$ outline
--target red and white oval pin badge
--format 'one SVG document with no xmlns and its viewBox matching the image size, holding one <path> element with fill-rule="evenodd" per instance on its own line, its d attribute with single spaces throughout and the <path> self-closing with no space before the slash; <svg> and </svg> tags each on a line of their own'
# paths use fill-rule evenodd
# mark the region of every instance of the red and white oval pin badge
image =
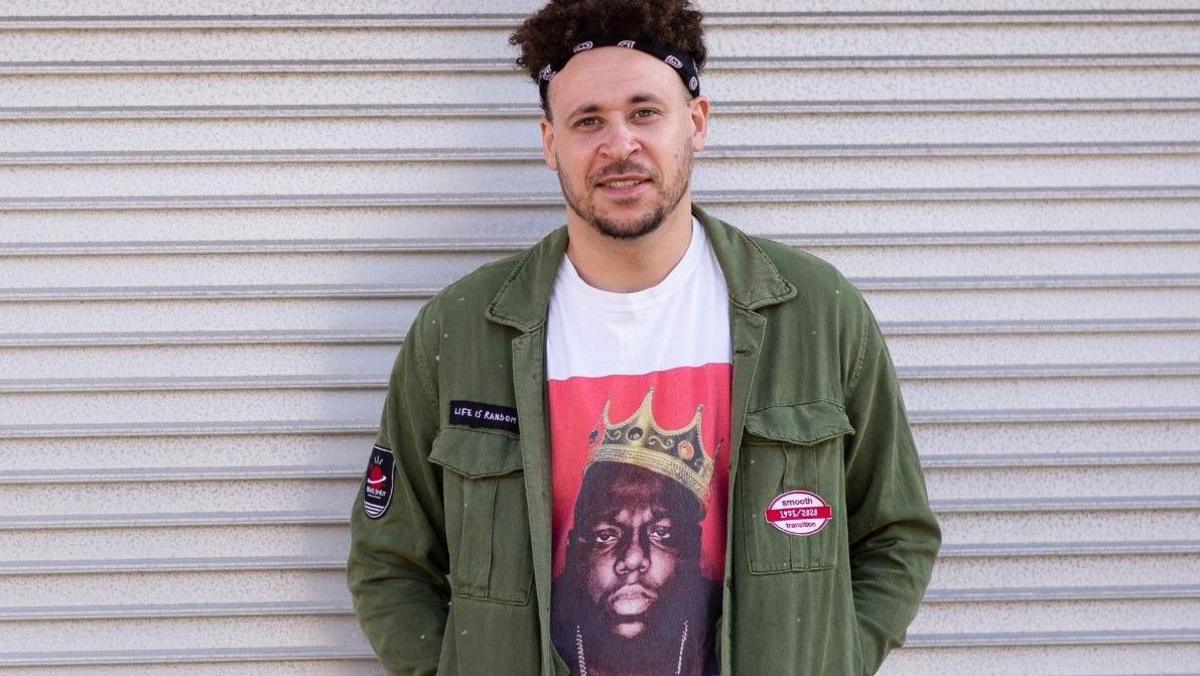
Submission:
<svg viewBox="0 0 1200 676">
<path fill-rule="evenodd" d="M 832 507 L 820 496 L 807 490 L 792 490 L 775 497 L 764 512 L 766 521 L 780 531 L 793 536 L 810 536 L 821 532 L 832 519 Z"/>
</svg>

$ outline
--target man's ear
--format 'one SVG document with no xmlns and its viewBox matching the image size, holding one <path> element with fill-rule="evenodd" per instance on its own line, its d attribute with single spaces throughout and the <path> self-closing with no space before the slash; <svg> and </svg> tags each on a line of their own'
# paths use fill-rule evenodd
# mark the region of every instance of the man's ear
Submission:
<svg viewBox="0 0 1200 676">
<path fill-rule="evenodd" d="M 540 121 L 540 128 L 541 132 L 543 156 L 546 163 L 550 169 L 557 171 L 557 162 L 554 151 L 554 133 L 552 124 L 544 114 Z"/>
<path fill-rule="evenodd" d="M 711 101 L 705 96 L 701 95 L 694 98 L 689 104 L 689 113 L 693 127 L 692 136 L 692 148 L 695 153 L 703 150 L 706 144 L 709 128 L 709 120 L 711 108 Z"/>
</svg>

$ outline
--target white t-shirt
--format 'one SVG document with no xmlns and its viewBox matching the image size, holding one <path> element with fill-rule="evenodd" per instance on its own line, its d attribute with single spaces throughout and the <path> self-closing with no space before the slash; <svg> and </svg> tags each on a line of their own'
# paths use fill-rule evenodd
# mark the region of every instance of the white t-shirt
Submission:
<svg viewBox="0 0 1200 676">
<path fill-rule="evenodd" d="M 660 284 L 634 293 L 610 293 L 585 284 L 568 258 L 563 258 L 550 302 L 547 337 L 547 368 L 552 451 L 553 552 L 552 631 L 556 647 L 575 672 L 714 674 L 712 628 L 720 612 L 720 589 L 724 574 L 732 357 L 728 292 L 723 275 L 703 228 L 693 219 L 692 237 L 685 255 Z"/>
</svg>

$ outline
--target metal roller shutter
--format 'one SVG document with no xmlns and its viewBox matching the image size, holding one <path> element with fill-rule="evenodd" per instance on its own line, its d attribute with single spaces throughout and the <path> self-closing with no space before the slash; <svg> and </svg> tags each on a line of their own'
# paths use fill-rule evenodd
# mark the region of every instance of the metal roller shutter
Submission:
<svg viewBox="0 0 1200 676">
<path fill-rule="evenodd" d="M 540 164 L 535 90 L 509 64 L 508 31 L 539 2 L 61 1 L 2 8 L 0 33 L 0 673 L 150 673 L 362 674 L 379 670 L 351 615 L 343 577 L 347 513 L 373 433 L 391 360 L 417 307 L 443 284 L 536 238 L 563 220 L 554 176 Z M 705 87 L 716 103 L 713 136 L 697 167 L 697 200 L 725 219 L 830 259 L 864 290 L 888 333 L 946 540 L 924 608 L 884 673 L 1158 673 L 1191 670 L 1200 658 L 1200 43 L 1200 7 L 1194 2 L 1065 1 L 809 2 L 706 2 L 711 60 Z"/>
</svg>

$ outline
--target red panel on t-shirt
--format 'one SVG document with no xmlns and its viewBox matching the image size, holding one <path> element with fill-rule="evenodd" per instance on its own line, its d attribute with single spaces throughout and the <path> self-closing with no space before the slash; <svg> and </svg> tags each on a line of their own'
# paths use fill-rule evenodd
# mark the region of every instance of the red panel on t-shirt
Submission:
<svg viewBox="0 0 1200 676">
<path fill-rule="evenodd" d="M 619 425 L 639 409 L 650 388 L 654 388 L 652 411 L 655 423 L 660 429 L 673 430 L 688 426 L 701 406 L 701 435 L 704 452 L 714 461 L 714 471 L 707 497 L 701 542 L 701 572 L 708 579 L 719 582 L 723 579 L 724 569 L 730 416 L 729 408 L 731 364 L 725 363 L 691 367 L 680 367 L 643 375 L 619 375 L 600 377 L 576 377 L 548 383 L 551 411 L 553 503 L 552 535 L 554 548 L 553 569 L 555 578 L 561 574 L 565 565 L 566 537 L 573 524 L 573 513 L 583 474 L 589 459 L 589 437 L 599 426 L 607 402 L 610 422 Z"/>
</svg>

